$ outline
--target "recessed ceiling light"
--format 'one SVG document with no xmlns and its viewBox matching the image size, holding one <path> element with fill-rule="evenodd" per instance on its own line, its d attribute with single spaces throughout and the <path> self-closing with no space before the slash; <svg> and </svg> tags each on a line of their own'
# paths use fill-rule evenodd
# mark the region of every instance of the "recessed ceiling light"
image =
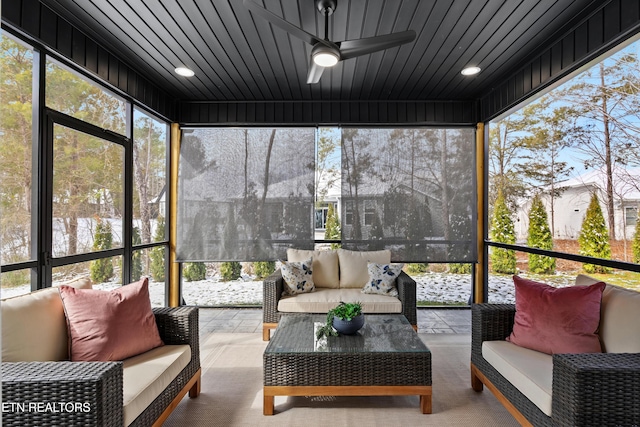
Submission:
<svg viewBox="0 0 640 427">
<path fill-rule="evenodd" d="M 478 74 L 481 70 L 481 68 L 476 66 L 472 66 L 470 67 L 464 68 L 461 72 L 462 75 L 468 76 Z"/>
<path fill-rule="evenodd" d="M 176 69 L 175 67 L 175 72 L 181 76 L 190 77 L 194 76 L 195 72 L 190 69 L 185 67 L 177 67 Z"/>
</svg>

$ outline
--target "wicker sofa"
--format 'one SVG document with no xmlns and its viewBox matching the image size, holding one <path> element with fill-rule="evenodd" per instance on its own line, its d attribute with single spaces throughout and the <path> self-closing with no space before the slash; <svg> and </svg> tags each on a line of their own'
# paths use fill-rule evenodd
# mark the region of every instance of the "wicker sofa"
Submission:
<svg viewBox="0 0 640 427">
<path fill-rule="evenodd" d="M 165 345 L 119 362 L 85 362 L 69 361 L 68 334 L 63 305 L 58 288 L 49 288 L 2 301 L 2 372 L 3 426 L 54 426 L 142 426 L 161 425 L 184 396 L 197 397 L 200 391 L 200 372 L 198 308 L 154 308 L 153 311 L 160 336 Z"/>
<path fill-rule="evenodd" d="M 390 251 L 380 251 L 360 252 L 340 249 L 332 251 L 307 251 L 289 249 L 288 254 L 288 261 L 301 261 L 313 257 L 313 279 L 316 285 L 313 292 L 294 295 L 283 295 L 284 282 L 280 268 L 263 281 L 263 340 L 270 340 L 270 330 L 276 328 L 281 316 L 285 314 L 306 313 L 326 313 L 341 302 L 362 302 L 364 313 L 386 313 L 403 314 L 417 331 L 416 294 L 416 282 L 403 271 L 396 279 L 397 297 L 393 296 L 361 293 L 364 284 L 367 280 L 367 262 L 390 263 Z"/>
<path fill-rule="evenodd" d="M 510 304 L 477 304 L 472 307 L 471 383 L 474 390 L 481 391 L 485 384 L 522 425 L 545 426 L 640 426 L 640 400 L 638 396 L 640 380 L 640 293 L 607 284 L 602 297 L 599 336 L 604 353 L 564 354 L 549 355 L 517 346 L 504 340 L 511 332 L 514 324 L 515 306 Z M 588 285 L 598 282 L 587 276 L 579 275 L 575 285 Z"/>
</svg>

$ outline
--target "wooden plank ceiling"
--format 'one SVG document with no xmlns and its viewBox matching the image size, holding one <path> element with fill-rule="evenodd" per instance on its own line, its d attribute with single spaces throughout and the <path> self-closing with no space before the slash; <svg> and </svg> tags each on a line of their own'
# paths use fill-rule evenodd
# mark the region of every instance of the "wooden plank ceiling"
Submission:
<svg viewBox="0 0 640 427">
<path fill-rule="evenodd" d="M 240 0 L 40 0 L 45 4 L 155 82 L 178 100 L 198 101 L 381 100 L 465 100 L 478 98 L 504 79 L 534 54 L 603 3 L 597 0 L 338 0 L 337 11 L 330 17 L 329 40 L 336 41 L 366 37 L 411 29 L 418 34 L 414 42 L 380 52 L 342 61 L 324 73 L 318 84 L 310 85 L 306 83 L 311 46 L 249 12 Z M 316 11 L 314 0 L 253 0 L 258 4 L 308 32 L 323 36 L 323 16 Z M 478 76 L 464 77 L 459 72 L 467 65 L 479 65 L 483 70 Z M 195 77 L 188 78 L 175 75 L 174 68 L 183 64 L 195 71 Z"/>
</svg>

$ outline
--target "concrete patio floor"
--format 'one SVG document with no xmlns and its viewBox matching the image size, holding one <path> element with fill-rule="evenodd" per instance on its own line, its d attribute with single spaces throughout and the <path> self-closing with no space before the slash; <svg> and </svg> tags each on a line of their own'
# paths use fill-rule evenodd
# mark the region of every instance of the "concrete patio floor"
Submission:
<svg viewBox="0 0 640 427">
<path fill-rule="evenodd" d="M 231 333 L 262 333 L 262 309 L 254 308 L 200 308 L 199 319 L 201 335 L 218 332 Z M 450 333 L 471 334 L 471 309 L 445 309 L 419 308 L 417 312 L 418 324 L 418 332 L 425 333 Z"/>
</svg>

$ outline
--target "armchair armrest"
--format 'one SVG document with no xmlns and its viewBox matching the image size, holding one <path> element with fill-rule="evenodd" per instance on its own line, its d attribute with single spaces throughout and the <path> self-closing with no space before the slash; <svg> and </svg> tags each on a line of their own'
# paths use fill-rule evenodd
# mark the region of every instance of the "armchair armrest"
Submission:
<svg viewBox="0 0 640 427">
<path fill-rule="evenodd" d="M 552 411 L 554 423 L 558 425 L 640 425 L 640 403 L 638 399 L 638 384 L 640 384 L 640 353 L 587 353 L 585 354 L 557 354 L 553 356 Z"/>
<path fill-rule="evenodd" d="M 277 311 L 277 306 L 282 294 L 284 286 L 284 282 L 280 268 L 263 280 L 263 323 L 278 323 L 280 317 Z"/>
<path fill-rule="evenodd" d="M 2 362 L 2 393 L 3 407 L 2 420 L 4 425 L 42 425 L 122 426 L 124 422 L 123 413 L 123 362 L 79 362 L 58 361 L 54 362 Z"/>
<path fill-rule="evenodd" d="M 482 357 L 482 341 L 503 340 L 512 332 L 515 314 L 515 304 L 484 304 L 472 304 L 472 342 L 471 347 L 472 361 L 476 362 L 475 357 Z"/>
<path fill-rule="evenodd" d="M 200 367 L 199 334 L 199 309 L 196 307 L 155 307 L 153 309 L 160 336 L 164 343 L 169 345 L 188 344 L 191 348 L 191 362 L 196 370 Z"/>
<path fill-rule="evenodd" d="M 396 279 L 396 284 L 398 291 L 398 296 L 402 304 L 402 313 L 407 319 L 411 325 L 417 325 L 416 290 L 416 281 L 403 271 L 402 271 Z"/>
</svg>

